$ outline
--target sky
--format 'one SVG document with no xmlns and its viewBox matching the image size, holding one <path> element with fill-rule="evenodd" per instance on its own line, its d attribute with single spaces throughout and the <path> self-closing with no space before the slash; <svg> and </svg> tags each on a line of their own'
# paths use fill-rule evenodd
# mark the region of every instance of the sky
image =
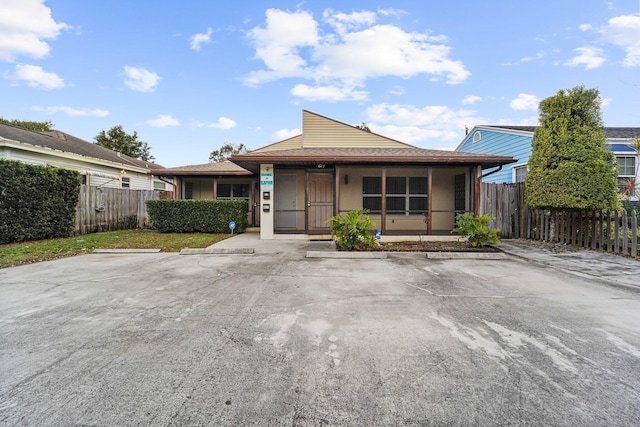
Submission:
<svg viewBox="0 0 640 427">
<path fill-rule="evenodd" d="M 425 1 L 405 0 L 243 1 L 185 0 L 179 1 L 121 0 L 0 0 L 0 118 L 53 122 L 55 128 L 91 142 L 100 131 L 119 125 L 149 145 L 156 162 L 166 167 L 208 163 L 209 153 L 226 143 L 243 144 L 252 150 L 301 133 L 303 109 L 354 125 L 366 123 L 372 131 L 423 148 L 452 150 L 464 139 L 465 129 L 480 125 L 536 125 L 538 102 L 563 90 L 580 85 L 600 91 L 605 126 L 640 127 L 640 0 L 565 0 L 469 0 Z"/>
</svg>

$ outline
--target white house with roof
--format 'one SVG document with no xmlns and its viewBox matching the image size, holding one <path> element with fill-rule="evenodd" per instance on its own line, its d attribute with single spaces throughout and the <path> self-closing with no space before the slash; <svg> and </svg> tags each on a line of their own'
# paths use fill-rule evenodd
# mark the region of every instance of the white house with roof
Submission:
<svg viewBox="0 0 640 427">
<path fill-rule="evenodd" d="M 0 123 L 0 158 L 36 165 L 43 165 L 68 169 L 80 172 L 83 184 L 101 187 L 124 188 L 143 190 L 173 190 L 172 186 L 151 173 L 151 169 L 162 169 L 160 165 L 130 157 L 90 142 L 85 141 L 60 131 L 44 132 L 36 132 Z"/>
</svg>

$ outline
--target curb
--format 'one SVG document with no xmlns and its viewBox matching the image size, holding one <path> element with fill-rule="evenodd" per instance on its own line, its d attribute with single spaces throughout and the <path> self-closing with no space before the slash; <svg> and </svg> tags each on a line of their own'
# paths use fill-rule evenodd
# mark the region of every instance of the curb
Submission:
<svg viewBox="0 0 640 427">
<path fill-rule="evenodd" d="M 344 259 L 387 259 L 387 252 L 361 252 L 353 251 L 355 252 L 343 251 L 332 252 L 330 251 L 307 251 L 305 258 L 321 258 Z"/>
<path fill-rule="evenodd" d="M 219 254 L 254 254 L 254 248 L 216 248 L 210 247 L 208 248 L 186 248 L 181 250 L 179 254 L 182 255 L 199 255 L 204 254 L 208 255 Z"/>
<path fill-rule="evenodd" d="M 96 249 L 91 253 L 98 254 L 122 254 L 143 253 L 157 253 L 161 252 L 161 249 Z"/>
</svg>

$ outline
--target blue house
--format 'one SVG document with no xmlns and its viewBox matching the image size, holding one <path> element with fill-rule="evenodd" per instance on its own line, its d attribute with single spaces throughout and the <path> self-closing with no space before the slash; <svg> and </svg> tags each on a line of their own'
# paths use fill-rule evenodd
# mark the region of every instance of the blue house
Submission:
<svg viewBox="0 0 640 427">
<path fill-rule="evenodd" d="M 523 182 L 527 173 L 527 166 L 532 150 L 532 142 L 535 126 L 484 125 L 476 126 L 467 133 L 455 151 L 510 156 L 518 160 L 515 163 L 484 172 L 483 182 L 494 183 L 508 183 Z M 607 142 L 617 159 L 619 188 L 621 192 L 628 191 L 629 178 L 635 178 L 639 182 L 640 153 L 632 145 L 636 139 L 640 139 L 640 127 L 604 127 Z M 636 187 L 631 195 L 632 201 L 637 201 L 640 188 Z"/>
</svg>

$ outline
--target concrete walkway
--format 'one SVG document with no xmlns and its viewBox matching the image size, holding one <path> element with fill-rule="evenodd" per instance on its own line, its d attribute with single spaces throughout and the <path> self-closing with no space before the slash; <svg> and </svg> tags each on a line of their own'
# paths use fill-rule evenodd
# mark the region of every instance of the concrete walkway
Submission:
<svg viewBox="0 0 640 427">
<path fill-rule="evenodd" d="M 640 290 L 640 261 L 625 257 L 586 249 L 566 252 L 555 252 L 541 248 L 525 240 L 505 239 L 498 248 L 505 254 L 527 261 L 567 272 L 585 278 L 599 278 L 610 284 Z M 336 252 L 334 243 L 330 241 L 315 241 L 286 239 L 260 240 L 259 233 L 243 233 L 215 244 L 196 253 L 206 254 L 225 253 L 244 253 L 266 254 L 287 253 L 292 256 L 297 253 L 300 257 L 357 259 L 364 258 L 408 257 L 414 258 L 426 256 L 422 253 L 404 253 L 354 252 Z M 464 253 L 456 253 L 455 259 L 496 259 L 496 257 L 488 257 L 484 254 Z M 433 253 L 431 258 L 444 259 L 448 257 Z M 493 254 L 500 257 L 504 254 Z"/>
</svg>

